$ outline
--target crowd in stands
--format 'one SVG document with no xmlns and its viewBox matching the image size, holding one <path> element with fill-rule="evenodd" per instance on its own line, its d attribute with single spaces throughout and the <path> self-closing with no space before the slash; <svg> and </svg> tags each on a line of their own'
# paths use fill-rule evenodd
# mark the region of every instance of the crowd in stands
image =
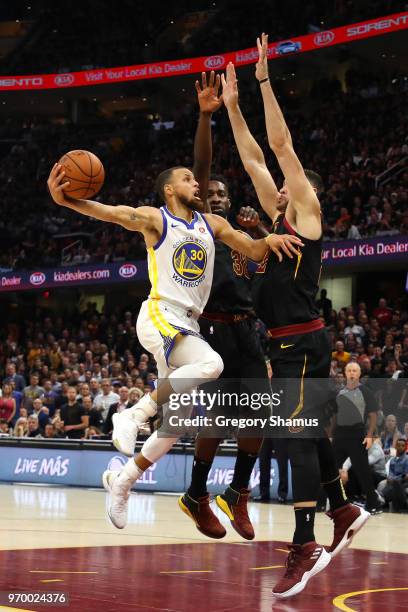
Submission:
<svg viewBox="0 0 408 612">
<path fill-rule="evenodd" d="M 98 199 L 106 203 L 129 203 L 136 206 L 159 204 L 154 189 L 155 176 L 165 168 L 175 165 L 193 166 L 192 151 L 197 114 L 194 100 L 168 111 L 174 128 L 155 130 L 151 120 L 137 114 L 122 114 L 110 119 L 95 118 L 92 122 L 77 125 L 52 123 L 38 117 L 22 121 L 7 119 L 0 127 L 0 196 L 3 212 L 0 222 L 3 249 L 0 255 L 0 269 L 6 270 L 58 265 L 118 261 L 145 257 L 144 245 L 140 236 L 120 228 L 98 222 L 53 204 L 46 191 L 46 180 L 52 163 L 68 150 L 79 148 L 91 150 L 102 159 L 107 173 L 106 182 Z M 355 239 L 368 236 L 408 233 L 407 115 L 408 78 L 398 74 L 392 79 L 350 70 L 346 76 L 346 92 L 342 91 L 339 81 L 331 80 L 312 83 L 307 110 L 304 97 L 293 101 L 283 82 L 276 82 L 275 86 L 284 108 L 297 152 L 305 167 L 317 170 L 323 177 L 325 188 L 321 200 L 325 223 L 324 234 L 326 240 Z M 255 193 L 238 157 L 225 109 L 221 109 L 214 117 L 214 172 L 224 175 L 229 183 L 231 198 L 235 211 L 242 205 L 258 206 Z M 261 101 L 253 80 L 241 84 L 241 104 L 251 129 L 265 152 L 268 165 L 280 184 L 282 177 L 267 143 Z M 395 171 L 387 182 L 376 185 L 376 177 L 391 167 Z"/>
<path fill-rule="evenodd" d="M 136 312 L 104 314 L 98 313 L 94 304 L 89 303 L 85 311 L 72 318 L 69 325 L 60 317 L 43 317 L 9 324 L 1 329 L 0 360 L 0 378 L 3 388 L 0 404 L 0 418 L 17 432 L 32 414 L 38 420 L 36 432 L 43 435 L 45 426 L 57 419 L 66 404 L 80 405 L 89 417 L 89 423 L 108 435 L 111 430 L 110 405 L 135 403 L 143 393 L 152 389 L 157 375 L 153 358 L 146 354 L 137 339 L 135 328 Z M 358 362 L 362 371 L 362 379 L 373 387 L 383 414 L 382 420 L 384 447 L 388 449 L 395 445 L 396 436 L 408 434 L 408 307 L 403 298 L 391 307 L 384 298 L 380 299 L 377 307 L 370 312 L 362 301 L 356 308 L 350 306 L 337 312 L 331 308 L 331 303 L 323 289 L 318 304 L 331 336 L 333 349 L 331 375 L 338 384 L 342 384 L 344 368 L 350 361 Z M 267 341 L 261 322 L 258 331 L 263 336 L 263 344 L 267 352 Z M 83 429 L 72 437 L 83 437 L 87 428 Z M 383 419 L 389 425 L 392 420 L 392 438 Z"/>
<path fill-rule="evenodd" d="M 85 311 L 70 318 L 69 325 L 61 317 L 39 316 L 34 319 L 10 323 L 0 329 L 0 437 L 9 436 L 50 439 L 111 439 L 113 414 L 131 407 L 146 393 L 153 389 L 157 377 L 156 364 L 150 355 L 146 354 L 137 339 L 135 328 L 137 310 L 104 314 L 97 311 L 95 304 L 89 303 Z M 385 464 L 390 461 L 391 478 L 394 470 L 408 469 L 408 459 L 401 468 L 405 455 L 401 443 L 408 451 L 408 305 L 405 297 L 391 305 L 382 297 L 375 308 L 368 309 L 364 302 L 335 311 L 326 293 L 323 289 L 317 302 L 321 315 L 327 325 L 332 341 L 331 377 L 335 388 L 340 390 L 345 383 L 344 369 L 348 363 L 356 362 L 361 366 L 361 382 L 371 388 L 379 407 L 377 422 L 378 435 L 369 451 L 370 464 L 377 466 L 380 477 L 385 471 Z M 384 500 L 395 498 L 395 490 L 382 486 Z M 266 354 L 268 341 L 260 321 L 258 327 Z M 346 464 L 341 475 L 346 484 L 353 475 Z M 151 420 L 141 433 L 147 436 L 153 431 L 154 424 Z"/>
</svg>

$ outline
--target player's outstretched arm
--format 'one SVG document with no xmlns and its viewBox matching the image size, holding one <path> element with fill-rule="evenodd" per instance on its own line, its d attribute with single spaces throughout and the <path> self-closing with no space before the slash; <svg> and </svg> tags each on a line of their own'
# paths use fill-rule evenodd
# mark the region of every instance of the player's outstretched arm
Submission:
<svg viewBox="0 0 408 612">
<path fill-rule="evenodd" d="M 210 207 L 207 203 L 207 197 L 212 161 L 212 146 L 211 123 L 212 114 L 220 108 L 222 104 L 222 96 L 218 95 L 220 84 L 220 76 L 211 71 L 208 83 L 206 73 L 202 72 L 202 77 L 201 86 L 198 80 L 195 83 L 200 111 L 199 119 L 194 142 L 194 160 L 193 173 L 199 184 L 200 190 L 200 196 L 204 204 L 203 209 L 204 212 L 211 212 Z"/>
<path fill-rule="evenodd" d="M 65 195 L 64 190 L 69 186 L 70 182 L 65 180 L 65 174 L 61 165 L 55 164 L 51 171 L 47 183 L 51 196 L 56 204 L 69 208 L 84 215 L 103 221 L 119 224 L 130 230 L 142 232 L 146 230 L 156 230 L 161 232 L 162 227 L 161 214 L 156 208 L 146 206 L 137 208 L 123 205 L 113 206 L 100 203 L 95 201 L 79 199 L 72 199 Z"/>
<path fill-rule="evenodd" d="M 273 220 L 276 213 L 276 207 L 278 196 L 278 191 L 275 183 L 269 171 L 266 166 L 264 155 L 261 148 L 251 133 L 239 107 L 237 79 L 234 66 L 231 62 L 227 65 L 226 76 L 222 75 L 221 80 L 223 88 L 223 95 L 224 103 L 227 109 L 235 141 L 241 160 L 246 171 L 250 177 L 262 207 L 266 214 Z"/>
<path fill-rule="evenodd" d="M 305 174 L 302 166 L 293 148 L 292 138 L 276 98 L 272 89 L 268 74 L 267 54 L 268 38 L 267 34 L 262 34 L 261 40 L 257 39 L 259 58 L 256 67 L 256 77 L 259 81 L 263 100 L 268 141 L 271 148 L 275 154 L 286 180 L 290 193 L 291 202 L 296 212 L 314 216 L 320 221 L 320 205 L 315 192 Z"/>
<path fill-rule="evenodd" d="M 215 238 L 223 242 L 233 249 L 241 253 L 254 261 L 261 261 L 264 257 L 269 248 L 278 256 L 280 262 L 283 259 L 282 254 L 286 254 L 290 258 L 298 254 L 298 247 L 303 245 L 302 241 L 294 235 L 282 235 L 272 234 L 265 238 L 254 240 L 248 240 L 247 236 L 241 232 L 234 229 L 227 220 L 217 215 L 209 214 L 205 214 L 206 218 L 212 228 Z"/>
</svg>

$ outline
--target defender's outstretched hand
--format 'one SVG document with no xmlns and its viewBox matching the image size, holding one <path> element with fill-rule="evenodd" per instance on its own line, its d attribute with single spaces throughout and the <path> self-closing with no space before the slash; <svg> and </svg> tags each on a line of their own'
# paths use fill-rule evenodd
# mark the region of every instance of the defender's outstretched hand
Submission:
<svg viewBox="0 0 408 612">
<path fill-rule="evenodd" d="M 226 69 L 226 78 L 223 73 L 221 76 L 221 80 L 223 91 L 223 97 L 224 103 L 227 108 L 239 105 L 238 104 L 238 88 L 236 74 L 234 65 L 230 62 L 229 62 Z"/>
<path fill-rule="evenodd" d="M 198 95 L 198 101 L 201 112 L 210 114 L 217 111 L 221 106 L 223 101 L 222 96 L 218 96 L 220 85 L 220 74 L 215 76 L 215 72 L 211 70 L 208 85 L 207 82 L 207 77 L 205 72 L 202 72 L 202 82 L 201 86 L 197 79 L 195 83 L 195 87 Z"/>
<path fill-rule="evenodd" d="M 65 205 L 71 201 L 64 193 L 64 189 L 68 189 L 70 182 L 65 180 L 65 172 L 62 166 L 56 163 L 53 167 L 48 178 L 47 183 L 49 190 L 51 196 L 55 203 L 61 205 Z"/>
<path fill-rule="evenodd" d="M 297 257 L 299 254 L 299 247 L 304 245 L 300 239 L 296 236 L 288 234 L 271 234 L 265 238 L 265 240 L 269 247 L 277 256 L 281 263 L 283 259 L 282 253 L 286 254 L 289 258 L 293 258 L 294 253 Z"/>
<path fill-rule="evenodd" d="M 261 39 L 257 37 L 257 45 L 259 56 L 258 62 L 256 64 L 256 70 L 255 74 L 256 78 L 260 81 L 268 78 L 268 60 L 267 56 L 268 42 L 268 35 L 262 32 Z"/>
</svg>

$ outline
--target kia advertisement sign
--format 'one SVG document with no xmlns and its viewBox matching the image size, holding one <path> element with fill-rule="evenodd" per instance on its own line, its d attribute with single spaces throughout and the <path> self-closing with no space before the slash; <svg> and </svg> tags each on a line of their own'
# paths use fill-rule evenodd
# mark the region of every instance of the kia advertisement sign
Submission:
<svg viewBox="0 0 408 612">
<path fill-rule="evenodd" d="M 137 275 L 137 266 L 131 263 L 130 263 L 122 265 L 119 269 L 119 275 L 123 278 L 131 278 Z"/>
<path fill-rule="evenodd" d="M 362 263 L 371 265 L 376 262 L 390 262 L 397 263 L 399 262 L 407 264 L 408 260 L 408 236 L 404 235 L 399 236 L 385 237 L 378 237 L 366 239 L 349 241 L 342 241 L 327 243 L 323 243 L 323 271 L 331 266 L 360 264 Z"/>
<path fill-rule="evenodd" d="M 313 40 L 315 45 L 320 46 L 325 46 L 330 44 L 334 41 L 335 37 L 335 35 L 333 31 L 323 31 L 325 32 L 320 32 L 315 35 Z"/>
<path fill-rule="evenodd" d="M 33 272 L 29 271 L 20 271 L 0 272 L 0 292 L 24 290 L 33 289 L 100 284 L 104 283 L 108 284 L 115 283 L 146 280 L 148 278 L 146 261 L 140 261 L 138 262 L 133 262 L 79 266 L 75 267 L 71 266 L 67 267 L 45 269 Z"/>
<path fill-rule="evenodd" d="M 225 60 L 224 56 L 220 55 L 217 55 L 209 57 L 204 61 L 204 63 L 205 68 L 212 70 L 216 70 L 222 68 L 225 64 Z"/>
<path fill-rule="evenodd" d="M 49 89 L 86 86 L 190 74 L 212 69 L 221 71 L 230 60 L 238 66 L 254 63 L 258 60 L 258 52 L 256 47 L 215 55 L 184 59 L 104 69 L 98 69 L 59 74 L 10 76 L 0 76 L 0 90 L 24 90 Z M 329 30 L 297 37 L 290 40 L 271 42 L 268 47 L 268 59 L 275 59 L 294 53 L 302 53 L 334 45 L 348 43 L 353 41 L 381 35 L 403 30 L 408 28 L 408 12 L 402 12 L 354 24 L 350 24 Z"/>
<path fill-rule="evenodd" d="M 32 285 L 37 286 L 39 286 L 43 284 L 46 280 L 46 275 L 42 272 L 35 272 L 30 275 L 29 281 Z"/>
<path fill-rule="evenodd" d="M 123 262 L 111 264 L 90 265 L 73 267 L 65 267 L 32 271 L 0 271 L 0 292 L 86 285 L 144 281 L 148 280 L 147 260 L 132 262 Z M 349 241 L 323 242 L 323 270 L 345 265 L 349 266 L 349 271 L 353 272 L 353 265 L 371 265 L 378 262 L 399 265 L 408 261 L 408 236 L 404 235 L 378 237 Z"/>
<path fill-rule="evenodd" d="M 54 79 L 54 83 L 59 87 L 70 86 L 74 85 L 75 79 L 74 75 L 69 73 L 70 74 L 61 74 L 57 75 Z"/>
</svg>

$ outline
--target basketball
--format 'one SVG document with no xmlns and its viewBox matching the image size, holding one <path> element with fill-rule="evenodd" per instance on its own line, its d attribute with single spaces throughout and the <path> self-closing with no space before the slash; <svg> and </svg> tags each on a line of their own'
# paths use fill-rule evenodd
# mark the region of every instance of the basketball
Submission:
<svg viewBox="0 0 408 612">
<path fill-rule="evenodd" d="M 71 197 L 77 199 L 86 199 L 95 196 L 100 190 L 104 182 L 105 177 L 105 173 L 103 165 L 99 158 L 91 152 L 84 150 L 73 150 L 63 155 L 59 160 L 58 164 L 62 165 L 66 174 L 64 179 L 70 182 L 69 188 L 63 191 Z"/>
</svg>

